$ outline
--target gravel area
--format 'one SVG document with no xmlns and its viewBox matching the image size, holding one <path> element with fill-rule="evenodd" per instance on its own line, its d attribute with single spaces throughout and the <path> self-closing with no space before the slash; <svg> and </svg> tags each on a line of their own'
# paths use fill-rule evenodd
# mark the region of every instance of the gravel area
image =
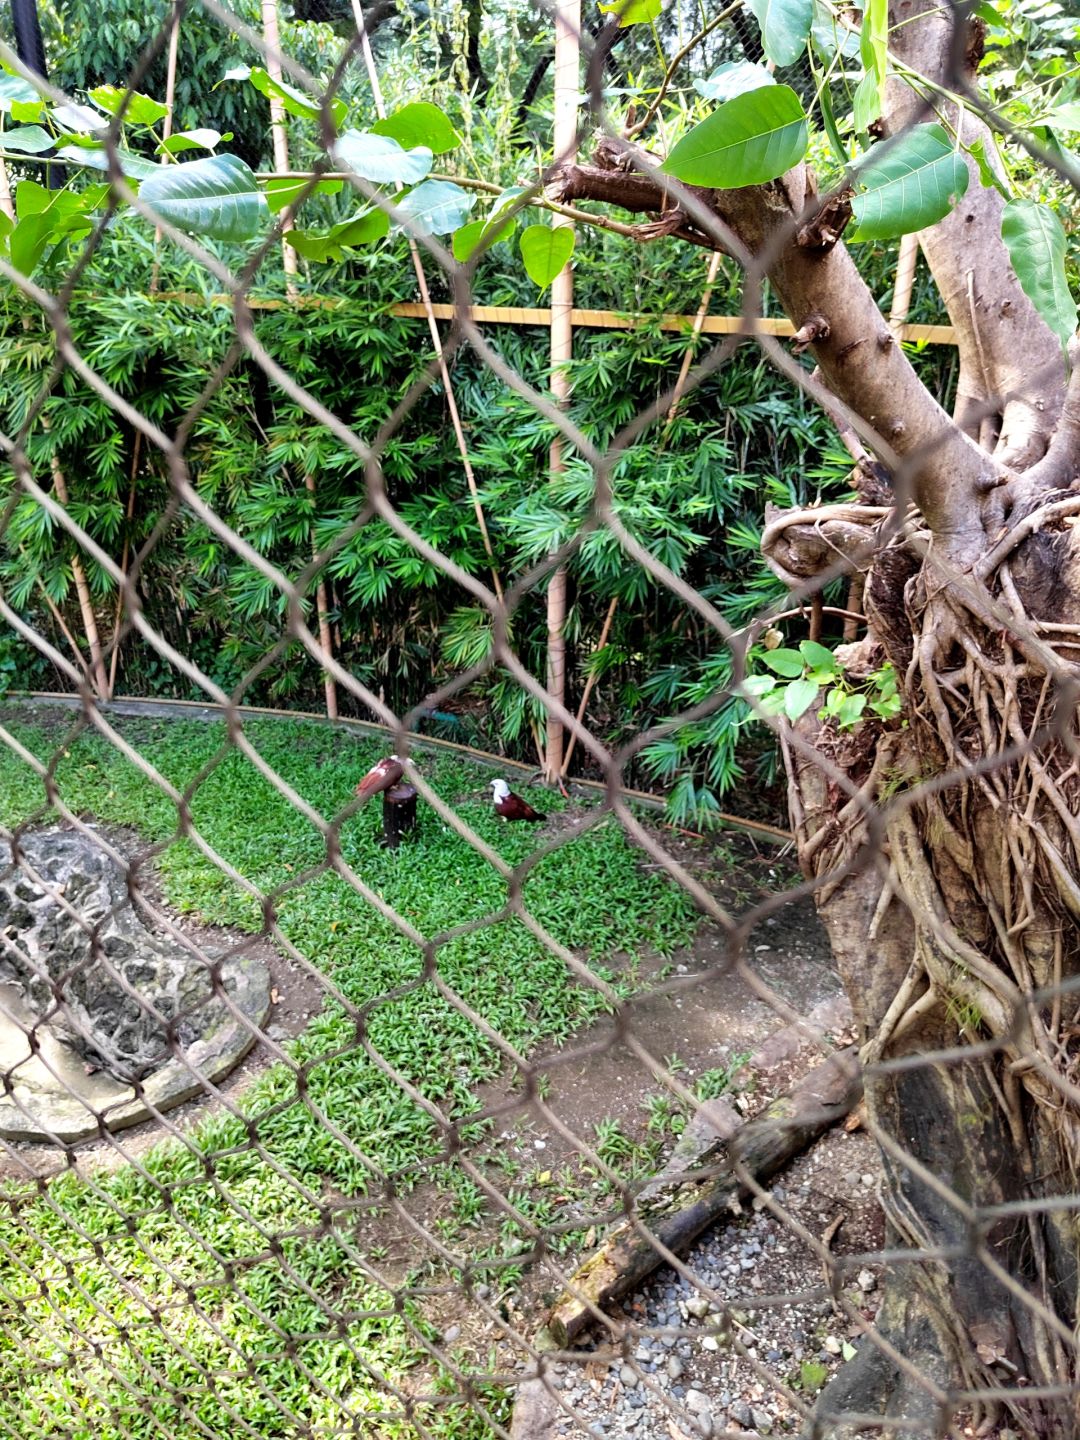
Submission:
<svg viewBox="0 0 1080 1440">
<path fill-rule="evenodd" d="M 759 1207 L 709 1231 L 685 1259 L 685 1275 L 665 1267 L 613 1318 L 624 1326 L 621 1346 L 612 1342 L 556 1369 L 556 1385 L 578 1419 L 561 1410 L 554 1433 L 640 1440 L 689 1440 L 725 1434 L 784 1435 L 799 1430 L 800 1410 L 847 1356 L 859 1335 L 858 1326 L 835 1307 L 825 1287 L 821 1260 L 788 1223 Z M 820 1241 L 828 1235 L 832 1254 L 851 1258 L 842 1287 L 867 1321 L 876 1314 L 878 1274 L 873 1264 L 860 1258 L 882 1246 L 882 1218 L 876 1195 L 879 1173 L 876 1151 L 866 1135 L 835 1130 L 789 1167 L 770 1193 L 791 1219 Z"/>
</svg>

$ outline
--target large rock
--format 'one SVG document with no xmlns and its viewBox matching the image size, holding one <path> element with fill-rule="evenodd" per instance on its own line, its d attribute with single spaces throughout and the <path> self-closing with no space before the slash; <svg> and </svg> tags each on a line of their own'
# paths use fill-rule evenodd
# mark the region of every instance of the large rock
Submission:
<svg viewBox="0 0 1080 1440">
<path fill-rule="evenodd" d="M 89 834 L 51 828 L 20 836 L 16 863 L 8 845 L 0 841 L 0 1009 L 6 1033 L 0 1037 L 0 1072 L 7 1098 L 0 1101 L 0 1135 L 21 1138 L 72 1139 L 137 1122 L 148 1113 L 147 1101 L 158 1110 L 179 1103 L 233 1067 L 254 1042 L 254 1030 L 236 1016 L 220 992 L 257 1028 L 267 1018 L 271 981 L 264 963 L 249 954 L 221 958 L 167 935 L 155 935 L 144 926 L 129 896 L 127 874 Z"/>
</svg>

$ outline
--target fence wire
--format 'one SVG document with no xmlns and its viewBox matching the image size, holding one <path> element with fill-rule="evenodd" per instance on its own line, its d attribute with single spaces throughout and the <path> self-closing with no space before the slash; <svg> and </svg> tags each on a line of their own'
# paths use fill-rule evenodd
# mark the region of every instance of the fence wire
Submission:
<svg viewBox="0 0 1080 1440">
<path fill-rule="evenodd" d="M 625 525 L 613 500 L 612 470 L 623 450 L 669 413 L 670 390 L 601 448 L 513 368 L 470 316 L 473 273 L 362 178 L 348 180 L 364 200 L 395 214 L 456 305 L 442 348 L 448 361 L 465 346 L 545 419 L 595 476 L 590 516 L 560 548 L 500 592 L 429 545 L 406 520 L 383 479 L 388 446 L 443 371 L 434 359 L 377 435 L 359 434 L 271 355 L 256 333 L 250 294 L 282 237 L 279 222 L 239 272 L 153 209 L 123 178 L 115 125 L 107 138 L 110 183 L 232 303 L 236 336 L 177 430 L 169 434 L 106 381 L 77 349 L 66 313 L 108 217 L 54 294 L 4 261 L 0 271 L 52 326 L 56 358 L 16 429 L 0 438 L 16 482 L 3 525 L 26 498 L 122 596 L 124 621 L 110 643 L 142 645 L 194 687 L 224 729 L 182 781 L 149 741 L 151 725 L 180 723 L 180 707 L 111 703 L 24 608 L 0 597 L 6 625 L 65 677 L 75 704 L 46 707 L 48 754 L 35 754 L 9 704 L 0 737 L 25 770 L 0 882 L 3 1178 L 0 1259 L 7 1434 L 65 1436 L 637 1436 L 641 1440 L 794 1432 L 1004 1436 L 1025 1404 L 1040 1435 L 1040 1405 L 1071 1396 L 1075 1344 L 1071 1296 L 1055 1311 L 1033 1282 L 1080 1202 L 1073 1185 L 1039 1188 L 1050 1155 L 1027 1155 L 1022 1195 L 957 1194 L 859 1094 L 872 1085 L 917 1088 L 921 1076 L 981 1068 L 984 1099 L 1017 1089 L 1020 1060 L 998 1072 L 994 1061 L 1011 1044 L 1067 1112 L 1078 1100 L 1070 1065 L 1050 1067 L 1034 1035 L 1043 1026 L 1067 1053 L 1075 983 L 1057 971 L 1031 980 L 996 1026 L 976 1014 L 927 1054 L 888 1048 L 936 966 L 960 965 L 951 922 L 908 885 L 896 851 L 920 799 L 998 778 L 1070 728 L 1052 694 L 1076 701 L 1071 669 L 1050 655 L 1036 717 L 969 751 L 965 765 L 875 791 L 775 716 L 792 779 L 797 837 L 818 848 L 807 789 L 858 837 L 831 868 L 797 880 L 789 853 L 746 845 L 753 896 L 726 891 L 702 853 L 627 798 L 625 770 L 659 730 L 611 749 L 527 669 L 513 646 L 513 613 L 598 531 L 733 651 L 738 684 L 749 645 L 777 621 L 770 612 L 737 633 L 712 602 L 659 562 Z M 193 481 L 185 451 L 200 414 L 243 357 L 365 467 L 354 520 L 292 576 L 229 526 Z M 244 705 L 258 676 L 297 647 L 384 730 L 341 727 L 316 745 L 356 783 L 380 753 L 403 756 L 403 781 L 497 881 L 499 899 L 443 905 L 441 925 L 423 926 L 374 858 L 375 829 L 357 830 L 360 797 L 329 811 L 300 792 L 268 720 Z M 377 518 L 492 620 L 492 652 L 399 716 L 333 655 L 312 617 L 319 576 L 356 533 Z M 431 778 L 444 755 L 415 734 L 423 712 L 443 708 L 496 666 L 554 715 L 604 778 L 600 791 L 508 848 L 453 786 Z M 193 518 L 282 597 L 279 641 L 229 694 L 146 618 L 138 576 L 181 516 Z M 127 566 L 94 540 L 64 497 L 63 478 L 28 459 L 46 404 L 67 371 L 108 404 L 167 468 L 170 499 L 150 539 Z M 619 828 L 641 869 L 701 912 L 699 942 L 633 980 L 561 937 L 563 915 L 530 904 L 531 882 L 606 826 Z M 674 184 L 686 227 L 744 262 L 746 336 L 890 467 L 895 495 L 796 517 L 833 554 L 811 575 L 787 571 L 795 608 L 892 548 L 929 549 L 909 501 L 915 463 L 839 403 L 775 337 L 754 327 L 770 253 L 747 254 L 698 193 Z M 958 1386 L 878 1320 L 885 1283 L 911 1266 L 937 1276 L 990 1277 L 1016 1325 L 1041 1330 L 1050 1358 L 1041 1378 L 1019 1370 L 998 1313 L 970 1333 L 983 1367 Z M 821 954 L 808 904 L 863 876 L 878 877 L 877 913 L 866 921 L 869 967 L 878 933 L 907 924 L 925 950 L 877 1035 L 862 1033 Z M 583 1001 L 559 1047 L 506 1034 L 490 989 L 447 960 L 482 931 L 524 929 Z M 264 888 L 208 834 L 203 797 L 225 775 L 237 793 L 260 784 L 305 823 L 295 856 L 279 834 L 284 878 Z M 86 775 L 64 764 L 73 752 L 137 771 L 148 815 L 172 812 L 167 839 L 103 823 L 86 807 Z M 412 974 L 361 990 L 333 962 L 336 927 L 358 922 L 354 901 L 414 950 Z M 217 0 L 201 7 L 318 104 L 329 167 L 334 89 L 360 59 L 357 36 L 344 37 L 329 91 Z M 921 1404 L 905 1415 L 813 1402 L 825 1381 L 856 1359 L 894 1369 Z M 158 863 L 183 854 L 182 875 L 218 873 L 221 887 L 202 882 L 212 919 L 237 913 L 214 896 L 241 895 L 257 927 L 207 930 L 165 900 Z M 1032 667 L 1048 639 L 945 560 L 937 577 L 1011 634 Z M 417 1042 L 440 1058 L 442 1090 L 394 1059 L 386 1019 L 411 997 Z M 637 1096 L 665 1138 L 647 1168 L 603 1106 Z M 345 1115 L 329 1077 L 346 1068 L 397 1101 L 366 1134 L 363 1092 Z M 282 916 L 305 895 L 321 896 L 325 947 L 301 943 Z M 728 361 L 742 336 L 705 348 L 679 386 L 683 399 Z M 913 1208 L 929 1192 L 952 1214 L 951 1238 L 927 1239 Z M 683 1022 L 706 1034 L 695 1079 L 668 1048 Z M 1027 1280 L 1003 1268 L 995 1236 L 1028 1232 Z M 882 1170 L 914 1213 L 906 1230 L 877 1203 Z M 424 1123 L 423 1157 L 398 1163 L 394 1133 Z M 476 1037 L 494 1079 L 472 1087 L 462 1036 Z M 732 694 L 722 690 L 670 721 L 667 731 L 715 713 Z M 128 78 L 132 93 L 170 38 L 165 25 Z M 600 52 L 588 33 L 581 38 L 594 99 Z M 320 1138 L 309 1152 L 289 1143 L 298 1127 Z M 581 144 L 605 117 L 583 110 Z M 1025 923 L 1016 915 L 991 917 L 1001 934 Z M 977 974 L 975 928 L 962 957 Z"/>
</svg>

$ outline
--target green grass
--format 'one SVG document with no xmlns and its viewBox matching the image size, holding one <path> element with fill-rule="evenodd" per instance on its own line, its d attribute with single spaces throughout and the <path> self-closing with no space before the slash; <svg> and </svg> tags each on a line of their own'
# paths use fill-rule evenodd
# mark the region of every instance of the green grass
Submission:
<svg viewBox="0 0 1080 1440">
<path fill-rule="evenodd" d="M 57 1178 L 43 1195 L 8 1183 L 0 1213 L 0 1432 L 113 1440 L 295 1434 L 298 1424 L 329 1431 L 357 1416 L 356 1434 L 388 1437 L 415 1433 L 394 1393 L 447 1391 L 416 1411 L 432 1436 L 474 1440 L 492 1433 L 483 1418 L 452 1397 L 457 1383 L 433 1367 L 418 1337 L 432 1332 L 422 1298 L 408 1282 L 399 1298 L 381 1283 L 349 1225 L 323 1208 L 327 1197 L 382 1196 L 381 1176 L 391 1175 L 399 1195 L 429 1181 L 458 1198 L 438 1233 L 455 1255 L 467 1261 L 482 1206 L 427 1111 L 358 1047 L 356 1019 L 382 1060 L 478 1147 L 487 1137 L 467 1117 L 476 1109 L 475 1087 L 504 1070 L 498 1047 L 439 993 L 425 971 L 423 950 L 334 872 L 294 883 L 326 860 L 321 834 L 225 740 L 223 727 L 191 722 L 117 722 L 132 746 L 176 787 L 195 786 L 190 807 L 200 834 L 263 895 L 274 892 L 280 931 L 338 990 L 289 1049 L 295 1065 L 276 1065 L 247 1088 L 236 1116 L 220 1109 L 195 1126 L 186 1145 L 169 1140 L 115 1173 Z M 607 956 L 649 948 L 667 954 L 690 938 L 695 920 L 689 903 L 669 881 L 641 867 L 616 824 L 607 820 L 544 859 L 528 875 L 523 894 L 531 913 L 600 975 Z M 598 991 L 579 983 L 515 916 L 436 945 L 437 975 L 509 1043 L 526 1054 L 557 1044 L 599 1013 Z M 427 941 L 503 909 L 508 887 L 496 871 L 422 803 L 417 836 L 395 854 L 377 846 L 378 805 L 343 823 L 340 846 L 346 863 Z M 85 731 L 57 755 L 56 782 L 69 809 L 165 841 L 177 830 L 174 804 L 101 736 Z M 255 721 L 245 731 L 266 762 L 323 816 L 336 815 L 381 749 L 313 724 Z M 157 863 L 168 902 L 207 921 L 258 931 L 259 905 L 185 839 L 170 844 Z M 530 828 L 505 826 L 491 813 L 487 771 L 451 759 L 423 759 L 425 777 L 511 866 L 522 862 L 537 844 Z M 9 826 L 39 814 L 45 791 L 29 769 L 6 746 L 0 754 L 0 820 Z M 37 757 L 52 758 L 66 732 L 8 720 L 8 728 Z M 413 1276 L 454 1275 L 418 1242 Z M 506 1419 L 507 1397 L 488 1394 L 489 1414 Z M 496 1288 L 515 1272 L 496 1268 L 487 1280 Z"/>
</svg>

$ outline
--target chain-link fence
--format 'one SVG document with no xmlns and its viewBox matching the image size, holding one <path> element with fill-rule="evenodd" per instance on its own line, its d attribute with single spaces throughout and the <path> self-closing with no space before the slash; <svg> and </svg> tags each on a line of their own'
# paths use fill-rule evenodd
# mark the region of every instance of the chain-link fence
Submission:
<svg viewBox="0 0 1080 1440">
<path fill-rule="evenodd" d="M 915 380 L 884 318 L 834 312 L 837 198 L 784 192 L 776 224 L 746 217 L 785 181 L 734 191 L 728 208 L 709 190 L 657 179 L 628 136 L 603 127 L 601 60 L 613 27 L 583 37 L 583 73 L 595 105 L 572 111 L 586 161 L 562 154 L 536 187 L 564 212 L 598 199 L 651 216 L 644 226 L 738 258 L 746 267 L 744 334 L 835 418 L 853 454 L 856 500 L 768 515 L 763 547 L 792 594 L 741 631 L 642 544 L 620 513 L 611 476 L 621 453 L 731 359 L 739 333 L 707 341 L 672 386 L 602 449 L 512 367 L 471 311 L 474 268 L 336 148 L 335 90 L 372 52 L 344 30 L 329 90 L 217 0 L 203 9 L 266 62 L 270 100 L 304 96 L 323 136 L 321 164 L 290 172 L 291 204 L 235 273 L 171 198 L 161 204 L 110 128 L 99 140 L 108 182 L 233 307 L 234 338 L 173 431 L 141 412 L 75 347 L 67 311 L 115 211 L 71 228 L 84 246 L 51 290 L 12 249 L 0 272 L 52 327 L 49 363 L 2 440 L 13 477 L 4 526 L 28 503 L 66 545 L 85 636 L 45 593 L 37 610 L 0 596 L 5 625 L 66 678 L 70 695 L 5 705 L 3 799 L 10 862 L 0 878 L 2 1421 L 8 1435 L 624 1436 L 1070 1433 L 1075 1343 L 1075 743 L 1074 616 L 1053 604 L 1020 544 L 1035 533 L 1061 549 L 1077 506 L 1068 481 L 977 516 L 982 543 L 964 558 L 930 456 L 938 446 L 967 475 L 983 427 L 982 497 L 1003 492 L 1021 415 L 1061 407 L 1038 350 L 1024 389 L 998 394 L 996 350 L 966 385 L 966 426 L 913 420 Z M 626 790 L 625 771 L 658 730 L 609 750 L 549 676 L 541 683 L 514 650 L 513 615 L 600 531 L 733 655 L 732 681 L 671 720 L 665 733 L 718 712 L 764 653 L 746 694 L 780 738 L 791 789 L 794 843 L 762 824 L 714 846 L 680 832 Z M 261 343 L 251 296 L 304 196 L 330 173 L 405 228 L 439 351 L 378 434 L 358 434 Z M 396 434 L 433 385 L 453 404 L 452 360 L 465 346 L 539 415 L 594 477 L 588 517 L 558 549 L 515 578 L 472 572 L 410 526 L 383 475 Z M 189 472 L 185 449 L 200 415 L 242 359 L 364 466 L 353 519 L 292 574 L 223 520 Z M 327 566 L 376 519 L 491 619 L 491 649 L 401 717 L 336 659 Z M 183 515 L 281 597 L 280 637 L 230 694 L 146 617 L 139 576 Z M 168 501 L 143 548 L 118 560 L 83 525 L 60 461 L 32 462 L 46 401 L 67 374 L 109 405 L 167 474 Z M 417 737 L 418 723 L 497 667 L 534 699 L 603 779 L 542 790 L 529 768 Z M 329 710 L 345 695 L 371 723 L 275 718 L 244 704 L 260 672 L 291 654 L 325 674 Z M 143 646 L 205 698 L 203 706 L 105 699 L 113 650 Z M 796 353 L 758 318 L 766 278 L 793 321 Z M 118 116 L 184 19 L 179 5 L 136 66 Z M 440 337 L 426 287 L 427 270 L 444 278 L 455 308 Z M 98 576 L 121 599 L 123 623 L 100 641 Z M 486 518 L 456 406 L 467 505 Z M 850 644 L 842 663 L 819 643 L 823 619 Z M 302 305 L 293 246 L 284 303 Z M 53 106 L 73 103 L 37 76 L 33 88 Z M 824 368 L 811 374 L 796 355 L 813 344 Z M 810 897 L 826 917 L 843 984 Z"/>
</svg>

